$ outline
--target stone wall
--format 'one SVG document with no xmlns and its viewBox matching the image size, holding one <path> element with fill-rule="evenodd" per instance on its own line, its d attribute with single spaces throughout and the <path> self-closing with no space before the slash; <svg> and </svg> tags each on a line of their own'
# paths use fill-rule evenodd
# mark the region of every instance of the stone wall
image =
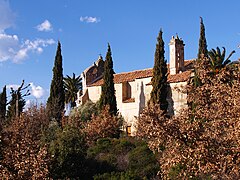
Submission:
<svg viewBox="0 0 240 180">
<path fill-rule="evenodd" d="M 174 115 L 178 115 L 179 113 L 182 109 L 187 107 L 187 94 L 182 91 L 185 91 L 185 88 L 187 84 L 187 82 L 179 82 L 177 83 L 172 83 L 170 84 L 172 95 L 173 105 Z"/>
<path fill-rule="evenodd" d="M 150 94 L 152 90 L 152 86 L 148 84 L 151 80 L 151 76 L 147 78 L 138 79 L 134 80 L 136 81 L 119 83 L 114 85 L 116 94 L 117 107 L 119 111 L 124 118 L 124 127 L 131 127 L 132 136 L 136 131 L 136 125 L 137 119 L 142 111 L 147 105 L 147 104 L 150 99 Z M 177 115 L 180 111 L 187 106 L 187 94 L 183 93 L 184 88 L 187 84 L 187 82 L 180 82 L 176 83 L 170 83 L 169 87 L 168 96 L 167 100 L 169 104 L 168 109 L 169 115 Z M 86 98 L 95 103 L 100 99 L 101 93 L 101 86 L 92 86 L 87 88 L 87 92 L 86 90 L 82 97 L 85 103 Z M 125 99 L 128 92 L 132 94 L 127 96 L 131 99 Z"/>
</svg>

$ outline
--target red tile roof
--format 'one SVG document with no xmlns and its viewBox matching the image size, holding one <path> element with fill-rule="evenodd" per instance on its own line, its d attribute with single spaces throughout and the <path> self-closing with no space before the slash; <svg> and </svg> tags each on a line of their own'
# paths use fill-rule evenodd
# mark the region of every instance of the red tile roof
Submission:
<svg viewBox="0 0 240 180">
<path fill-rule="evenodd" d="M 183 82 L 187 81 L 190 77 L 192 72 L 191 70 L 186 70 L 188 71 L 184 71 L 184 72 L 173 75 L 169 75 L 168 78 L 168 82 L 171 83 Z"/>
<path fill-rule="evenodd" d="M 143 78 L 152 77 L 153 71 L 152 67 L 148 69 L 138 70 L 129 72 L 117 73 L 119 74 L 114 74 L 114 83 L 117 84 L 124 82 L 130 82 L 136 80 L 134 79 L 139 79 Z M 191 75 L 191 70 L 189 70 L 173 75 L 168 75 L 168 82 L 172 83 L 181 82 L 187 81 Z M 100 79 L 95 82 L 87 86 L 101 86 L 103 83 L 103 79 Z M 194 60 L 184 61 L 185 67 L 186 67 L 191 65 L 193 61 Z M 189 69 L 191 68 L 186 68 Z"/>
<path fill-rule="evenodd" d="M 124 82 L 130 82 L 135 80 L 136 79 L 151 77 L 152 77 L 152 68 L 150 69 L 138 70 L 134 71 L 121 73 L 117 74 L 114 74 L 114 83 L 116 84 Z M 103 83 L 103 79 L 100 79 L 95 82 L 89 85 L 90 86 L 101 86 Z"/>
</svg>

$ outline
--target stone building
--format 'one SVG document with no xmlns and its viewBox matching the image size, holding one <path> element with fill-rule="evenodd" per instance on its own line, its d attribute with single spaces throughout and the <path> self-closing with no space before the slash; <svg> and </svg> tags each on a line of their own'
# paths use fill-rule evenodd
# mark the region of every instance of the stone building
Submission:
<svg viewBox="0 0 240 180">
<path fill-rule="evenodd" d="M 115 91 L 116 91 L 117 108 L 124 118 L 124 128 L 129 135 L 133 135 L 136 130 L 136 123 L 137 119 L 149 100 L 150 98 L 150 94 L 152 89 L 151 80 L 153 72 L 152 68 L 147 69 L 139 70 L 114 74 Z M 181 91 L 187 83 L 192 73 L 193 60 L 184 60 L 184 45 L 183 41 L 177 36 L 175 37 L 173 36 L 169 43 L 170 53 L 170 62 L 168 65 L 169 73 L 168 77 L 169 87 L 168 100 L 167 98 L 169 104 L 168 109 L 169 114 L 172 115 L 177 114 L 179 110 L 186 106 L 187 101 L 186 99 L 187 95 Z M 83 90 L 81 96 L 79 93 L 77 103 L 79 105 L 83 104 L 89 100 L 93 102 L 97 102 L 101 95 L 101 86 L 103 83 L 103 78 L 102 80 L 104 62 L 101 56 L 94 64 L 88 68 L 81 74 L 83 83 Z"/>
</svg>

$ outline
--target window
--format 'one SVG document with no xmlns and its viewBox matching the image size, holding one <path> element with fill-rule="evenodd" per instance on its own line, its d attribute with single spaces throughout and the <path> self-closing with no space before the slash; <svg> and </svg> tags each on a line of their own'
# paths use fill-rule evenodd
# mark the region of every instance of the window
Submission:
<svg viewBox="0 0 240 180">
<path fill-rule="evenodd" d="M 122 85 L 122 102 L 126 103 L 135 102 L 135 100 L 136 99 L 132 98 L 132 93 L 131 84 L 130 86 L 129 82 L 123 82 Z"/>
</svg>

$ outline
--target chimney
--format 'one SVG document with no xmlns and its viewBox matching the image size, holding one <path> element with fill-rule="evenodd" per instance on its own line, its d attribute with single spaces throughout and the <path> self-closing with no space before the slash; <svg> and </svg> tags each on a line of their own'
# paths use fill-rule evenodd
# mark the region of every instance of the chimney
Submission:
<svg viewBox="0 0 240 180">
<path fill-rule="evenodd" d="M 172 37 L 169 44 L 170 54 L 170 75 L 173 75 L 178 73 L 184 71 L 184 48 L 185 44 L 184 44 L 182 39 L 178 37 L 178 35 L 175 36 L 177 37 L 172 36 Z"/>
</svg>

